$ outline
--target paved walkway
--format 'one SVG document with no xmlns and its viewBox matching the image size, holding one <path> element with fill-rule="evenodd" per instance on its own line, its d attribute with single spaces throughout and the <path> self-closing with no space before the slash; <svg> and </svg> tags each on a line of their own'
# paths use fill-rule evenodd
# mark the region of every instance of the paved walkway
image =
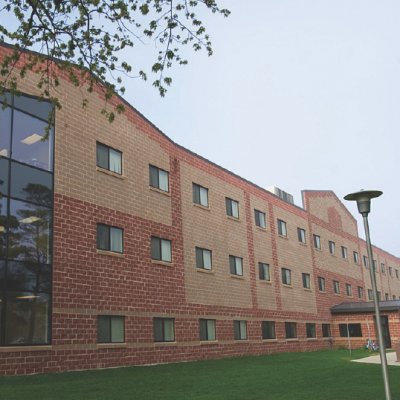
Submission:
<svg viewBox="0 0 400 400">
<path fill-rule="evenodd" d="M 380 357 L 379 353 L 374 355 L 363 358 L 362 359 L 352 360 L 354 362 L 365 363 L 380 364 Z M 400 366 L 400 361 L 397 361 L 396 353 L 394 352 L 388 352 L 390 353 L 386 353 L 388 366 L 389 365 L 391 365 Z"/>
</svg>

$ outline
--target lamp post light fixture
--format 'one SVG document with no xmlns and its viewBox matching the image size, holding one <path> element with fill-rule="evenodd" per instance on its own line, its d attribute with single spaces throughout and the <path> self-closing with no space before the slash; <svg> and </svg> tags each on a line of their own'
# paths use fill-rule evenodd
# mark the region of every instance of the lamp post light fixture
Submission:
<svg viewBox="0 0 400 400">
<path fill-rule="evenodd" d="M 370 211 L 370 207 L 371 199 L 382 195 L 382 191 L 362 190 L 361 191 L 349 194 L 344 197 L 345 200 L 356 201 L 359 213 L 362 214 L 364 225 L 367 247 L 367 251 L 370 262 L 370 276 L 372 287 L 376 324 L 378 336 L 380 357 L 386 398 L 386 400 L 391 400 L 391 398 L 387 367 L 387 361 L 385 349 L 385 344 L 383 340 L 382 329 L 382 324 L 379 307 L 379 302 L 376 282 L 375 269 L 373 261 L 373 256 L 369 230 L 368 215 Z"/>
</svg>

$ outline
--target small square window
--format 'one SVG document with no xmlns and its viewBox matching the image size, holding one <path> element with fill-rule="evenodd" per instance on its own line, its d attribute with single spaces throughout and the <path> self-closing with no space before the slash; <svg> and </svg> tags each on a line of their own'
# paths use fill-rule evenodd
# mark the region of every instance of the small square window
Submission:
<svg viewBox="0 0 400 400">
<path fill-rule="evenodd" d="M 314 234 L 313 237 L 314 247 L 319 250 L 321 250 L 321 239 L 319 235 Z"/>
<path fill-rule="evenodd" d="M 285 330 L 286 338 L 289 339 L 297 338 L 297 324 L 294 322 L 285 322 Z"/>
<path fill-rule="evenodd" d="M 254 211 L 255 213 L 255 225 L 261 228 L 266 229 L 266 214 L 260 211 L 255 209 Z"/>
<path fill-rule="evenodd" d="M 306 334 L 307 338 L 316 338 L 316 324 L 314 323 L 306 323 Z"/>
<path fill-rule="evenodd" d="M 243 276 L 243 259 L 240 257 L 238 257 L 230 255 L 229 257 L 230 269 L 230 273 L 233 275 Z"/>
<path fill-rule="evenodd" d="M 312 288 L 311 287 L 310 273 L 309 275 L 309 273 L 302 273 L 302 278 L 303 288 L 308 289 Z"/>
<path fill-rule="evenodd" d="M 269 264 L 259 262 L 258 264 L 259 268 L 259 279 L 262 280 L 267 281 L 271 281 L 270 274 L 270 268 Z"/>
<path fill-rule="evenodd" d="M 151 237 L 151 255 L 153 260 L 161 261 L 166 262 L 172 262 L 171 241 L 167 239 L 163 239 L 156 237 Z"/>
<path fill-rule="evenodd" d="M 335 294 L 340 294 L 340 286 L 339 281 L 334 280 L 333 283 L 333 289 Z"/>
<path fill-rule="evenodd" d="M 341 246 L 341 254 L 343 259 L 347 259 L 348 257 L 348 255 L 347 248 L 343 246 Z"/>
<path fill-rule="evenodd" d="M 98 343 L 124 343 L 124 316 L 99 315 L 97 320 L 98 324 L 98 330 L 97 339 Z"/>
<path fill-rule="evenodd" d="M 291 270 L 286 268 L 281 268 L 282 283 L 286 285 L 291 285 Z"/>
<path fill-rule="evenodd" d="M 354 251 L 353 254 L 353 260 L 355 264 L 359 264 L 359 256 L 358 252 Z"/>
<path fill-rule="evenodd" d="M 226 211 L 227 215 L 238 219 L 239 217 L 239 202 L 235 200 L 228 198 L 226 198 Z"/>
<path fill-rule="evenodd" d="M 216 321 L 213 319 L 200 319 L 199 321 L 200 333 L 200 340 L 203 341 L 215 341 L 216 339 Z"/>
<path fill-rule="evenodd" d="M 235 320 L 234 322 L 233 320 L 234 335 L 234 339 L 237 340 L 246 340 L 247 338 L 247 321 L 243 320 Z"/>
<path fill-rule="evenodd" d="M 97 160 L 96 162 L 98 167 L 114 172 L 121 175 L 122 173 L 122 152 L 121 152 L 98 142 L 96 144 L 97 156 Z"/>
<path fill-rule="evenodd" d="M 331 333 L 330 324 L 322 324 L 322 335 L 324 338 L 331 337 Z"/>
<path fill-rule="evenodd" d="M 154 318 L 153 322 L 154 332 L 154 342 L 175 342 L 174 322 L 175 322 L 173 318 Z"/>
<path fill-rule="evenodd" d="M 318 285 L 319 291 L 324 292 L 326 291 L 325 278 L 321 277 L 318 277 Z"/>
<path fill-rule="evenodd" d="M 358 298 L 363 298 L 363 287 L 358 286 L 357 290 L 358 294 Z"/>
<path fill-rule="evenodd" d="M 207 249 L 197 247 L 195 248 L 196 252 L 196 267 L 202 269 L 211 270 L 212 268 L 212 251 Z"/>
<path fill-rule="evenodd" d="M 352 285 L 347 283 L 346 284 L 346 295 L 350 297 L 352 296 Z"/>
<path fill-rule="evenodd" d="M 204 207 L 209 207 L 208 190 L 208 189 L 197 184 L 193 183 L 192 185 L 193 191 L 193 203 L 198 204 Z"/>
<path fill-rule="evenodd" d="M 282 220 L 278 219 L 277 221 L 278 229 L 278 234 L 281 236 L 287 237 L 287 229 L 286 222 Z"/>
<path fill-rule="evenodd" d="M 298 241 L 301 243 L 306 243 L 306 231 L 303 229 L 298 227 L 297 229 L 298 237 Z"/>
<path fill-rule="evenodd" d="M 273 321 L 262 321 L 262 339 L 276 339 L 275 324 L 275 322 Z"/>
<path fill-rule="evenodd" d="M 329 251 L 331 255 L 334 255 L 335 253 L 335 242 L 331 241 L 329 241 Z"/>
<path fill-rule="evenodd" d="M 149 174 L 150 186 L 158 189 L 165 192 L 169 192 L 169 173 L 166 171 L 152 165 L 150 165 L 149 168 Z"/>
<path fill-rule="evenodd" d="M 97 249 L 119 253 L 123 253 L 123 229 L 103 224 L 97 224 Z"/>
</svg>

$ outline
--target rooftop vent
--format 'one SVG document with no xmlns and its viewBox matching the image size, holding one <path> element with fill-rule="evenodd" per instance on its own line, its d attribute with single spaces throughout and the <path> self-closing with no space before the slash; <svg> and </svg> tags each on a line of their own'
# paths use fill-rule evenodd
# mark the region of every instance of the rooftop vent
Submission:
<svg viewBox="0 0 400 400">
<path fill-rule="evenodd" d="M 267 188 L 268 191 L 276 195 L 283 200 L 291 204 L 294 204 L 294 200 L 292 195 L 286 192 L 275 186 L 271 186 Z"/>
</svg>

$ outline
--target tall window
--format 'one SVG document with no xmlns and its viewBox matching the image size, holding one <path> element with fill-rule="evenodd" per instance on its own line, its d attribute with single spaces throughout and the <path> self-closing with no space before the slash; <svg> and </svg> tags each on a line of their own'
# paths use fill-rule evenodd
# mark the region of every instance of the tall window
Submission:
<svg viewBox="0 0 400 400">
<path fill-rule="evenodd" d="M 383 263 L 381 263 L 381 271 L 384 275 L 386 271 L 385 270 L 385 264 Z"/>
<path fill-rule="evenodd" d="M 392 277 L 392 267 L 388 266 L 390 267 L 388 268 L 390 277 Z"/>
<path fill-rule="evenodd" d="M 275 322 L 273 321 L 262 321 L 262 339 L 276 339 L 275 324 Z"/>
<path fill-rule="evenodd" d="M 123 230 L 120 228 L 107 225 L 103 224 L 97 224 L 97 249 L 119 253 L 123 253 Z"/>
<path fill-rule="evenodd" d="M 259 268 L 259 279 L 262 280 L 267 281 L 271 281 L 270 272 L 270 268 L 269 264 L 259 262 L 258 264 Z"/>
<path fill-rule="evenodd" d="M 340 285 L 338 281 L 334 280 L 333 281 L 333 289 L 335 294 L 340 294 Z"/>
<path fill-rule="evenodd" d="M 286 268 L 281 268 L 282 283 L 286 285 L 291 285 L 291 270 Z"/>
<path fill-rule="evenodd" d="M 322 324 L 322 335 L 324 338 L 331 337 L 331 335 L 330 324 Z"/>
<path fill-rule="evenodd" d="M 229 257 L 230 269 L 230 273 L 233 275 L 243 276 L 243 259 L 240 257 L 230 255 Z"/>
<path fill-rule="evenodd" d="M 193 195 L 193 203 L 198 204 L 205 207 L 209 207 L 208 190 L 208 189 L 197 184 L 193 183 L 192 185 Z"/>
<path fill-rule="evenodd" d="M 353 254 L 353 260 L 355 264 L 359 264 L 359 256 L 358 252 L 354 251 Z"/>
<path fill-rule="evenodd" d="M 346 295 L 350 297 L 352 296 L 352 285 L 347 283 L 346 284 Z"/>
<path fill-rule="evenodd" d="M 358 286 L 357 288 L 358 298 L 363 298 L 363 287 Z"/>
<path fill-rule="evenodd" d="M 286 237 L 287 235 L 287 229 L 286 222 L 282 220 L 278 219 L 277 221 L 278 231 L 278 235 Z"/>
<path fill-rule="evenodd" d="M 266 217 L 265 213 L 264 213 L 260 211 L 255 209 L 254 211 L 255 213 L 255 222 L 256 226 L 257 226 L 264 229 L 266 228 Z"/>
<path fill-rule="evenodd" d="M 286 338 L 289 339 L 297 338 L 297 324 L 294 322 L 285 322 L 285 330 Z"/>
<path fill-rule="evenodd" d="M 319 291 L 324 292 L 326 291 L 325 280 L 326 279 L 322 277 L 318 277 L 318 285 Z"/>
<path fill-rule="evenodd" d="M 151 255 L 153 260 L 161 261 L 166 262 L 172 262 L 171 241 L 167 239 L 164 239 L 156 237 L 151 237 Z"/>
<path fill-rule="evenodd" d="M 158 189 L 165 192 L 169 192 L 169 174 L 168 172 L 157 167 L 152 165 L 149 165 L 149 182 L 150 186 Z"/>
<path fill-rule="evenodd" d="M 369 266 L 369 262 L 368 257 L 364 255 L 363 258 L 363 263 L 364 267 L 368 268 Z"/>
<path fill-rule="evenodd" d="M 104 169 L 114 172 L 118 174 L 122 174 L 122 152 L 121 152 L 103 144 L 97 142 L 96 146 L 97 150 L 97 166 Z"/>
<path fill-rule="evenodd" d="M 321 240 L 319 235 L 314 234 L 313 237 L 314 247 L 319 250 L 321 250 Z"/>
<path fill-rule="evenodd" d="M 335 242 L 331 241 L 327 242 L 329 243 L 329 251 L 331 255 L 334 255 L 335 253 Z"/>
<path fill-rule="evenodd" d="M 226 198 L 226 211 L 227 215 L 232 217 L 235 218 L 239 218 L 239 205 L 238 201 L 228 198 Z"/>
<path fill-rule="evenodd" d="M 314 323 L 306 323 L 306 334 L 307 338 L 316 338 L 316 324 Z"/>
<path fill-rule="evenodd" d="M 0 283 L 0 346 L 41 345 L 51 344 L 51 336 L 52 258 L 53 175 L 54 121 L 53 109 L 50 102 L 23 95 L 15 96 L 6 92 L 0 99 Z M 3 109 L 3 102 L 8 106 Z"/>
<path fill-rule="evenodd" d="M 234 335 L 234 339 L 237 340 L 246 340 L 247 338 L 247 321 L 243 320 L 235 320 L 234 322 L 233 320 Z"/>
<path fill-rule="evenodd" d="M 371 301 L 373 300 L 373 294 L 372 289 L 368 289 L 367 291 L 368 295 L 368 300 Z"/>
<path fill-rule="evenodd" d="M 343 246 L 341 246 L 341 254 L 343 259 L 347 259 L 348 257 L 348 255 L 347 248 Z"/>
<path fill-rule="evenodd" d="M 120 343 L 124 342 L 124 316 L 99 315 L 98 318 L 98 343 Z"/>
<path fill-rule="evenodd" d="M 154 318 L 153 322 L 154 332 L 154 342 L 175 342 L 175 335 L 174 322 L 175 322 L 173 318 Z"/>
<path fill-rule="evenodd" d="M 216 329 L 215 324 L 216 326 L 216 321 L 213 319 L 200 319 L 199 321 L 200 333 L 200 340 L 203 341 L 215 341 L 216 339 Z"/>
<path fill-rule="evenodd" d="M 309 275 L 309 273 L 302 273 L 302 278 L 303 288 L 308 289 L 312 288 L 311 287 L 310 273 Z"/>
<path fill-rule="evenodd" d="M 201 269 L 210 270 L 212 269 L 212 254 L 211 250 L 210 250 L 197 247 L 195 248 L 196 254 L 196 267 Z"/>
<path fill-rule="evenodd" d="M 306 243 L 306 233 L 304 229 L 298 227 L 297 229 L 298 237 L 298 241 L 301 243 Z"/>
</svg>

